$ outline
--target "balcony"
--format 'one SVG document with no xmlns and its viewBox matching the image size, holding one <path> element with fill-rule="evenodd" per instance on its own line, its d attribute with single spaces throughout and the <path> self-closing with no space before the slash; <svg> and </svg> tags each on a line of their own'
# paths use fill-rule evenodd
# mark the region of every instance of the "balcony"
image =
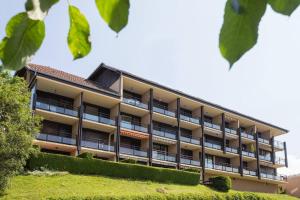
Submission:
<svg viewBox="0 0 300 200">
<path fill-rule="evenodd" d="M 225 147 L 226 152 L 236 154 L 238 154 L 238 149 L 237 148 Z"/>
<path fill-rule="evenodd" d="M 253 134 L 250 134 L 245 132 L 241 132 L 241 137 L 252 140 L 256 139 L 255 138 Z"/>
<path fill-rule="evenodd" d="M 286 163 L 285 164 L 285 160 L 286 159 L 282 158 L 278 157 L 280 158 L 276 158 L 275 163 L 279 165 L 285 165 Z"/>
<path fill-rule="evenodd" d="M 167 152 L 161 151 L 153 151 L 153 159 L 161 160 L 163 161 L 176 162 L 176 154 L 172 154 Z"/>
<path fill-rule="evenodd" d="M 82 148 L 83 147 L 95 149 L 100 150 L 109 151 L 113 152 L 114 150 L 114 146 L 108 145 L 107 142 L 105 142 L 102 140 L 91 139 L 87 138 L 88 139 L 83 139 L 81 143 Z"/>
<path fill-rule="evenodd" d="M 255 158 L 255 153 L 254 152 L 242 151 L 242 155 L 245 156 Z"/>
<path fill-rule="evenodd" d="M 36 139 L 46 141 L 58 143 L 70 145 L 76 145 L 76 139 L 70 137 L 62 136 L 61 136 L 50 134 L 41 133 L 37 135 Z"/>
<path fill-rule="evenodd" d="M 180 136 L 180 141 L 193 144 L 198 145 L 200 145 L 200 138 L 195 138 L 184 136 Z"/>
<path fill-rule="evenodd" d="M 180 117 L 181 121 L 182 120 L 196 124 L 200 124 L 200 120 L 199 119 L 187 116 L 181 114 Z"/>
<path fill-rule="evenodd" d="M 177 133 L 176 133 L 169 131 L 171 132 L 157 130 L 153 130 L 153 135 L 154 135 L 167 138 L 176 140 L 176 137 Z"/>
<path fill-rule="evenodd" d="M 266 156 L 267 155 L 259 155 L 260 160 L 271 162 L 271 160 L 272 160 L 270 155 Z"/>
<path fill-rule="evenodd" d="M 77 117 L 78 115 L 78 111 L 75 109 L 70 109 L 69 107 L 65 106 L 66 107 L 53 105 L 39 101 L 37 101 L 36 104 L 36 108 L 52 112 L 66 115 L 74 117 Z"/>
<path fill-rule="evenodd" d="M 172 117 L 176 117 L 176 116 L 175 112 L 170 111 L 155 107 L 153 107 L 153 111 L 157 113 L 163 114 L 164 115 Z"/>
<path fill-rule="evenodd" d="M 130 124 L 132 123 L 123 120 L 122 122 L 121 120 L 121 127 L 127 129 L 136 131 L 146 133 L 148 133 L 148 128 L 140 125 Z"/>
<path fill-rule="evenodd" d="M 96 122 L 105 124 L 114 126 L 116 125 L 115 121 L 108 118 L 103 117 L 90 114 L 86 113 L 84 113 L 83 116 L 83 118 L 88 120 Z"/>
<path fill-rule="evenodd" d="M 206 147 L 218 150 L 222 150 L 222 146 L 221 145 L 208 142 L 205 142 L 204 145 Z"/>
<path fill-rule="evenodd" d="M 141 102 L 137 100 L 133 99 L 123 98 L 123 102 L 125 103 L 139 108 L 146 109 L 148 110 L 148 105 Z"/>
<path fill-rule="evenodd" d="M 277 175 L 270 173 L 261 173 L 261 177 L 265 179 L 269 179 L 279 181 L 287 181 L 287 177 L 283 175 Z"/>
<path fill-rule="evenodd" d="M 225 128 L 225 133 L 231 135 L 237 135 L 237 131 L 234 129 L 229 128 Z"/>
<path fill-rule="evenodd" d="M 253 170 L 245 168 L 243 169 L 243 173 L 244 175 L 253 176 L 257 176 L 257 172 Z"/>
<path fill-rule="evenodd" d="M 209 169 L 213 169 L 221 171 L 229 172 L 234 173 L 239 173 L 239 169 L 231 166 L 231 165 L 226 163 L 224 164 L 216 164 L 206 160 L 206 164 L 205 167 Z"/>
<path fill-rule="evenodd" d="M 280 149 L 284 149 L 284 143 L 283 142 L 274 140 L 274 147 Z"/>
<path fill-rule="evenodd" d="M 270 145 L 270 140 L 262 138 L 258 138 L 258 141 L 261 143 L 265 144 Z"/>
<path fill-rule="evenodd" d="M 205 121 L 204 124 L 204 126 L 210 128 L 218 130 L 221 130 L 221 126 L 219 125 L 208 122 Z"/>
<path fill-rule="evenodd" d="M 198 167 L 200 166 L 200 161 L 194 160 L 193 159 L 191 156 L 181 155 L 180 163 L 183 164 L 195 166 L 199 166 Z"/>
<path fill-rule="evenodd" d="M 121 144 L 120 147 L 120 153 L 123 154 L 135 156 L 140 157 L 147 157 L 148 153 L 145 151 L 140 150 L 140 147 L 136 146 L 131 146 L 123 144 Z"/>
</svg>

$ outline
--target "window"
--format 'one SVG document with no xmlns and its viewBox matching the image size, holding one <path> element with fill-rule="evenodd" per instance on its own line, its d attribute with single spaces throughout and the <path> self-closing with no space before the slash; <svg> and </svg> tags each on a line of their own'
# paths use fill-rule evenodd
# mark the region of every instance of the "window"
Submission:
<svg viewBox="0 0 300 200">
<path fill-rule="evenodd" d="M 193 156 L 193 151 L 185 149 L 181 149 L 181 155 L 185 156 L 186 157 L 192 158 Z"/>
<path fill-rule="evenodd" d="M 123 97 L 128 99 L 132 99 L 137 101 L 140 102 L 142 101 L 142 99 L 141 95 L 128 91 L 124 90 L 123 93 Z"/>
<path fill-rule="evenodd" d="M 189 138 L 192 138 L 192 131 L 187 129 L 181 128 L 180 131 L 181 136 Z"/>
<path fill-rule="evenodd" d="M 102 117 L 106 118 L 110 118 L 110 109 L 98 106 L 85 103 L 84 106 L 84 113 L 90 114 L 93 115 Z"/>
<path fill-rule="evenodd" d="M 102 132 L 90 129 L 83 129 L 83 135 L 82 133 L 83 140 L 93 140 L 108 141 L 109 134 L 107 133 Z"/>
<path fill-rule="evenodd" d="M 42 128 L 41 132 L 45 134 L 55 135 L 67 137 L 71 137 L 72 135 L 72 126 L 55 122 L 50 121 L 46 120 L 45 119 L 42 123 Z"/>
<path fill-rule="evenodd" d="M 126 147 L 138 150 L 140 150 L 141 146 L 141 141 L 136 139 L 124 136 L 121 136 L 120 141 L 121 145 L 120 146 Z"/>
<path fill-rule="evenodd" d="M 41 91 L 37 91 L 37 101 L 39 101 L 48 104 L 60 107 L 68 108 L 69 109 L 73 109 L 73 99 L 66 97 L 58 95 L 51 93 Z"/>
<path fill-rule="evenodd" d="M 154 121 L 153 123 L 153 127 L 155 131 L 156 130 L 164 132 L 172 133 L 176 135 L 177 135 L 177 127 L 174 127 L 170 125 Z"/>
<path fill-rule="evenodd" d="M 204 115 L 204 121 L 210 123 L 212 123 L 213 122 L 213 118 L 209 116 Z"/>
<path fill-rule="evenodd" d="M 132 124 L 135 125 L 139 125 L 137 126 L 141 125 L 141 118 L 130 114 L 124 113 L 122 111 L 121 116 L 121 118 L 122 120 Z"/>
<path fill-rule="evenodd" d="M 168 146 L 163 144 L 153 143 L 153 150 L 156 151 L 166 154 L 168 154 Z"/>
<path fill-rule="evenodd" d="M 181 114 L 188 117 L 192 117 L 192 111 L 182 108 L 180 108 L 180 114 Z"/>
<path fill-rule="evenodd" d="M 154 99 L 153 102 L 153 106 L 164 110 L 168 110 L 168 104 L 164 102 Z"/>
</svg>

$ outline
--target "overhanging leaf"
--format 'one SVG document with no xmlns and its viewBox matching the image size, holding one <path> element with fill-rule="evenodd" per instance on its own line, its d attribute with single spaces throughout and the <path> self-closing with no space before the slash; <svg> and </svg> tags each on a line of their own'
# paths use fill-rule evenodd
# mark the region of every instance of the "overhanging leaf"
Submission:
<svg viewBox="0 0 300 200">
<path fill-rule="evenodd" d="M 220 51 L 223 57 L 227 59 L 231 67 L 243 54 L 249 50 L 256 44 L 258 36 L 258 26 L 261 19 L 265 12 L 266 8 L 266 0 L 239 0 L 240 8 L 241 10 L 238 14 L 232 7 L 231 0 L 227 0 L 225 8 L 224 20 L 223 25 L 220 32 L 219 41 L 219 45 Z"/>
<path fill-rule="evenodd" d="M 95 0 L 96 5 L 100 14 L 103 19 L 109 26 L 109 27 L 117 33 L 119 32 L 127 25 L 128 21 L 129 9 L 130 5 L 129 0 Z"/>
<path fill-rule="evenodd" d="M 271 6 L 273 10 L 284 15 L 286 15 L 290 16 L 293 12 L 299 5 L 300 4 L 300 0 L 268 0 L 268 2 Z"/>
<path fill-rule="evenodd" d="M 29 17 L 30 18 L 34 20 L 43 20 L 46 16 L 47 15 L 50 8 L 60 0 L 27 0 L 25 4 L 25 8 Z"/>
<path fill-rule="evenodd" d="M 81 13 L 79 9 L 74 6 L 69 6 L 70 27 L 68 35 L 68 45 L 74 59 L 76 59 L 81 58 L 85 56 L 90 52 L 91 48 L 91 43 L 89 40 L 90 32 L 90 28 L 87 20 L 83 14 Z"/>
<path fill-rule="evenodd" d="M 3 65 L 6 69 L 17 70 L 21 68 L 28 63 L 30 59 L 40 47 L 42 43 L 45 36 L 45 26 L 43 21 L 29 19 L 26 12 L 22 12 L 11 18 L 6 26 L 6 37 L 2 41 L 0 45 L 0 54 L 1 60 Z"/>
</svg>

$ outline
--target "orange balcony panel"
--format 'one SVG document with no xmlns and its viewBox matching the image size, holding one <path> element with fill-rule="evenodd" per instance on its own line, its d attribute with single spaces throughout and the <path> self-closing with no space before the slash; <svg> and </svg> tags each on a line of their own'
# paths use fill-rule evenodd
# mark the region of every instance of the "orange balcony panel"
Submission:
<svg viewBox="0 0 300 200">
<path fill-rule="evenodd" d="M 120 133 L 120 135 L 124 136 L 131 137 L 142 140 L 150 138 L 149 137 L 149 135 L 147 134 L 143 134 L 135 131 L 121 130 Z"/>
</svg>

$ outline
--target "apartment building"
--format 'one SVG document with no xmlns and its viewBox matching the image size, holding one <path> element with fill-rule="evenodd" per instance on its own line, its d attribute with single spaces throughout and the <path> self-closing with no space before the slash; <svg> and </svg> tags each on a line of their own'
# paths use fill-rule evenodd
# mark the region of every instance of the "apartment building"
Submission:
<svg viewBox="0 0 300 200">
<path fill-rule="evenodd" d="M 139 163 L 147 165 L 180 169 L 187 168 L 198 168 L 201 172 L 201 180 L 206 181 L 211 176 L 220 174 L 230 176 L 233 181 L 233 189 L 266 192 L 276 192 L 278 185 L 286 181 L 285 177 L 277 174 L 277 167 L 288 167 L 286 143 L 275 140 L 278 135 L 287 134 L 287 130 L 251 117 L 175 90 L 136 76 L 127 72 L 102 64 L 86 79 L 45 66 L 30 64 L 15 74 L 26 80 L 32 93 L 31 105 L 34 113 L 43 117 L 43 122 L 41 132 L 34 141 L 43 151 L 71 155 L 76 155 L 86 151 L 94 154 L 96 158 L 117 161 L 128 158 L 137 160 Z"/>
</svg>

